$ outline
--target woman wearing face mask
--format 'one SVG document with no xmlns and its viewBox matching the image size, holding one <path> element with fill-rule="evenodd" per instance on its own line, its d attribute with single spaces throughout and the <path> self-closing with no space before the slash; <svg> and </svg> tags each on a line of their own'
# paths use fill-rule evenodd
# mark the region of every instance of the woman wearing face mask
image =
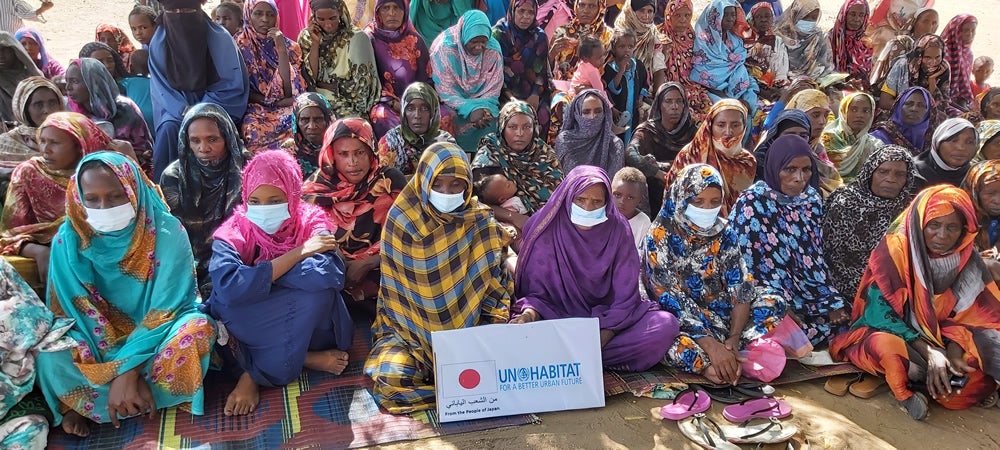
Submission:
<svg viewBox="0 0 1000 450">
<path fill-rule="evenodd" d="M 749 249 L 747 256 L 748 268 L 757 284 L 774 290 L 788 302 L 791 315 L 815 347 L 825 346 L 829 340 L 850 317 L 845 299 L 833 286 L 822 247 L 821 223 L 823 215 L 821 195 L 814 186 L 818 177 L 815 160 L 808 142 L 799 136 L 787 135 L 776 139 L 769 154 L 764 178 L 742 193 L 729 216 L 731 225 L 739 237 L 740 248 Z"/>
<path fill-rule="evenodd" d="M 559 161 L 560 168 L 566 173 L 581 165 L 590 165 L 599 167 L 607 173 L 617 173 L 625 164 L 625 151 L 623 141 L 616 136 L 612 128 L 612 106 L 608 100 L 595 89 L 586 89 L 576 96 L 566 111 L 565 120 L 554 144 L 554 148 Z"/>
<path fill-rule="evenodd" d="M 224 412 L 227 416 L 251 414 L 259 401 L 259 388 L 284 386 L 299 377 L 304 368 L 340 374 L 348 364 L 347 350 L 353 337 L 353 324 L 340 293 L 344 285 L 345 264 L 339 255 L 337 239 L 329 232 L 333 229 L 328 217 L 321 209 L 301 201 L 301 173 L 294 158 L 284 150 L 260 152 L 247 164 L 243 174 L 242 203 L 216 231 L 210 270 L 214 289 L 204 308 L 224 326 L 230 336 L 218 349 L 225 363 L 240 378 L 226 401 Z"/>
<path fill-rule="evenodd" d="M 56 316 L 74 318 L 75 324 L 68 334 L 78 345 L 64 351 L 38 354 L 39 384 L 57 424 L 68 434 L 87 437 L 91 423 L 111 423 L 118 429 L 121 419 L 155 413 L 157 409 L 186 404 L 195 416 L 204 413 L 204 393 L 202 385 L 216 333 L 214 320 L 197 311 L 198 296 L 190 243 L 182 225 L 168 211 L 156 188 L 131 159 L 113 152 L 97 152 L 84 157 L 67 191 L 67 218 L 54 237 L 47 303 Z"/>
<path fill-rule="evenodd" d="M 292 125 L 293 137 L 282 144 L 282 148 L 291 152 L 297 159 L 301 170 L 305 178 L 309 178 L 318 168 L 318 156 L 323 143 L 323 135 L 333 120 L 330 102 L 322 95 L 315 92 L 306 92 L 297 97 L 293 106 Z"/>
<path fill-rule="evenodd" d="M 794 0 L 790 6 L 782 13 L 775 26 L 775 34 L 781 37 L 787 48 L 789 60 L 789 78 L 793 78 L 803 75 L 814 79 L 818 79 L 835 71 L 831 46 L 826 32 L 818 27 L 821 14 L 819 0 Z"/>
<path fill-rule="evenodd" d="M 339 244 L 347 266 L 345 290 L 357 301 L 373 300 L 364 307 L 372 307 L 378 293 L 380 253 L 382 230 L 387 213 L 393 202 L 406 183 L 404 175 L 393 167 L 381 167 L 374 152 L 373 128 L 361 118 L 346 118 L 334 122 L 327 130 L 319 157 L 319 170 L 303 185 L 303 200 L 315 204 L 328 213 L 334 227 L 334 234 Z"/>
<path fill-rule="evenodd" d="M 882 374 L 896 399 L 914 420 L 923 420 L 929 411 L 926 391 L 943 407 L 954 410 L 967 409 L 986 399 L 997 391 L 996 379 L 1000 376 L 997 342 L 1000 338 L 1000 292 L 974 245 L 978 228 L 973 202 L 965 192 L 953 186 L 934 186 L 921 192 L 892 225 L 872 253 L 854 304 L 851 331 L 838 336 L 831 342 L 830 353 L 835 360 L 848 361 L 870 374 Z M 963 377 L 963 386 L 957 388 L 953 383 Z"/>
<path fill-rule="evenodd" d="M 610 200 L 611 184 L 603 169 L 591 166 L 580 166 L 569 172 L 545 206 L 528 220 L 525 226 L 515 281 L 515 294 L 518 300 L 512 309 L 512 324 L 572 317 L 593 317 L 599 319 L 600 337 L 603 364 L 607 369 L 637 372 L 646 370 L 662 360 L 678 332 L 677 319 L 651 302 L 642 300 L 636 280 L 640 274 L 640 267 L 628 221 Z"/>
<path fill-rule="evenodd" d="M 833 286 L 847 297 L 856 293 L 871 253 L 885 233 L 890 224 L 907 206 L 915 193 L 914 184 L 916 172 L 913 160 L 906 149 L 895 145 L 885 145 L 875 152 L 863 164 L 856 179 L 834 192 L 824 203 L 824 214 L 822 226 L 824 255 L 829 263 Z"/>
<path fill-rule="evenodd" d="M 983 257 L 992 274 L 994 281 L 1000 279 L 1000 262 L 997 257 L 998 253 L 997 245 L 1000 240 L 1000 161 L 990 160 L 974 165 L 965 178 L 961 187 L 968 193 L 974 204 L 979 232 L 976 237 L 975 244 Z"/>
<path fill-rule="evenodd" d="M 752 153 L 743 148 L 741 143 L 747 126 L 747 110 L 740 101 L 730 99 L 725 99 L 718 102 L 709 110 L 706 120 L 701 124 L 692 141 L 676 157 L 665 180 L 667 187 L 673 183 L 681 169 L 690 164 L 701 163 L 710 165 L 720 172 L 724 181 L 722 210 L 725 215 L 743 190 L 753 184 L 756 165 L 756 161 Z"/>
<path fill-rule="evenodd" d="M 874 99 L 870 94 L 858 92 L 849 94 L 841 100 L 838 117 L 826 126 L 822 133 L 821 142 L 825 148 L 830 161 L 834 164 L 846 184 L 855 179 L 863 164 L 874 151 L 877 146 L 876 140 L 869 133 L 873 123 L 876 104 Z"/>
<path fill-rule="evenodd" d="M 920 87 L 926 89 L 933 101 L 927 103 L 932 112 L 932 124 L 939 123 L 948 117 L 956 116 L 961 112 L 950 106 L 950 89 L 951 66 L 943 57 L 945 45 L 942 39 L 935 35 L 925 35 L 918 39 L 913 49 L 903 57 L 897 58 L 887 74 L 884 84 L 879 87 L 879 107 L 881 111 L 878 117 L 883 120 L 895 101 L 899 99 L 905 91 L 912 87 Z"/>
<path fill-rule="evenodd" d="M 212 103 L 201 103 L 193 107 L 187 112 L 181 125 L 179 157 L 167 167 L 161 177 L 160 186 L 165 200 L 173 215 L 179 219 L 187 231 L 195 258 L 199 289 L 203 298 L 208 298 L 212 290 L 212 285 L 208 270 L 212 253 L 213 233 L 231 214 L 240 201 L 242 170 L 250 156 L 246 151 L 235 125 L 222 107 Z"/>
<path fill-rule="evenodd" d="M 916 188 L 918 189 L 937 184 L 948 184 L 959 187 L 971 167 L 971 163 L 979 148 L 979 138 L 977 130 L 969 121 L 959 118 L 953 118 L 947 120 L 937 127 L 933 136 L 930 150 L 914 157 L 917 171 Z"/>
<path fill-rule="evenodd" d="M 111 139 L 91 121 L 78 113 L 58 112 L 49 115 L 38 129 L 39 155 L 31 158 L 17 166 L 12 175 L 0 221 L 0 247 L 4 255 L 19 255 L 36 260 L 39 281 L 43 286 L 47 279 L 52 239 L 65 218 L 66 210 L 65 192 L 73 173 L 83 156 L 109 147 Z"/>
<path fill-rule="evenodd" d="M 643 262 L 642 283 L 648 297 L 659 303 L 661 308 L 676 316 L 680 324 L 680 333 L 667 351 L 665 361 L 672 367 L 688 373 L 700 373 L 715 384 L 735 384 L 740 377 L 739 351 L 770 332 L 785 316 L 785 301 L 779 297 L 756 292 L 735 233 L 721 213 L 723 194 L 722 178 L 717 170 L 707 164 L 695 164 L 684 167 L 669 189 L 669 195 L 642 246 Z"/>
<path fill-rule="evenodd" d="M 407 87 L 402 97 L 402 116 L 400 125 L 393 128 L 379 140 L 377 152 L 380 167 L 395 167 L 409 178 L 414 175 L 420 158 L 427 147 L 438 142 L 456 143 L 454 137 L 447 131 L 441 129 L 443 112 L 440 107 L 440 98 L 432 86 L 426 83 L 416 82 Z"/>
<path fill-rule="evenodd" d="M 422 154 L 415 174 L 390 208 L 382 234 L 380 271 L 382 275 L 373 332 L 373 346 L 365 365 L 365 374 L 374 380 L 373 392 L 378 403 L 394 414 L 433 409 L 435 402 L 431 332 L 507 322 L 513 285 L 501 254 L 507 238 L 489 210 L 481 205 L 472 195 L 472 173 L 465 152 L 453 143 L 434 143 Z"/>
<path fill-rule="evenodd" d="M 809 140 L 817 165 L 821 194 L 825 198 L 832 192 L 843 185 L 843 180 L 836 166 L 830 159 L 822 140 L 822 134 L 827 124 L 830 113 L 830 99 L 825 93 L 816 89 L 807 89 L 799 92 L 792 97 L 787 104 L 786 109 L 803 111 L 809 119 L 810 126 Z"/>
<path fill-rule="evenodd" d="M 926 89 L 919 87 L 912 87 L 901 94 L 891 109 L 891 115 L 889 119 L 878 124 L 871 132 L 872 137 L 886 144 L 898 145 L 908 149 L 913 157 L 920 154 L 929 148 L 931 128 L 931 120 L 930 107 L 932 99 Z"/>
</svg>

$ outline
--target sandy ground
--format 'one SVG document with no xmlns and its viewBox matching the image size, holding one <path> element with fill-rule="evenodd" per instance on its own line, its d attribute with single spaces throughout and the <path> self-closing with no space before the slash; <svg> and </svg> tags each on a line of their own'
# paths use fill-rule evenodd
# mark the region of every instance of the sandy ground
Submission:
<svg viewBox="0 0 1000 450">
<path fill-rule="evenodd" d="M 801 429 L 795 440 L 805 448 L 865 449 L 884 448 L 1000 448 L 1000 430 L 995 425 L 1000 419 L 1000 410 L 975 408 L 967 411 L 949 411 L 933 406 L 930 418 L 922 423 L 911 421 L 888 393 L 870 400 L 835 397 L 824 392 L 820 381 L 779 388 L 778 394 L 786 397 L 795 412 L 789 420 Z M 636 449 L 659 448 L 696 448 L 678 430 L 675 424 L 658 419 L 655 412 L 665 402 L 623 394 L 609 399 L 606 408 L 541 414 L 540 424 L 425 440 L 386 446 L 393 449 L 428 448 L 605 448 Z M 124 0 L 55 0 L 56 5 L 47 15 L 48 23 L 33 24 L 46 35 L 49 50 L 64 64 L 76 55 L 80 47 L 93 39 L 95 26 L 105 22 L 116 23 L 127 30 L 127 14 L 134 2 Z M 936 5 L 941 17 L 940 33 L 948 19 L 962 11 L 977 15 L 980 24 L 974 46 L 977 55 L 986 54 L 999 58 L 1000 30 L 993 25 L 1000 16 L 1000 0 L 937 0 Z M 823 15 L 821 26 L 830 27 L 841 4 L 839 0 L 822 0 Z M 713 408 L 713 417 L 722 423 L 721 406 Z M 707 0 L 695 0 L 697 12 Z M 999 85 L 1000 74 L 994 74 L 992 85 Z"/>
</svg>

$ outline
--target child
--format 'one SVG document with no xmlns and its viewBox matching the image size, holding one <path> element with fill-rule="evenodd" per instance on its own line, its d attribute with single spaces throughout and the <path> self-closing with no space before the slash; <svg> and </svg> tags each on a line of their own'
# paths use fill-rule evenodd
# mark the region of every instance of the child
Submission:
<svg viewBox="0 0 1000 450">
<path fill-rule="evenodd" d="M 633 167 L 624 167 L 615 174 L 612 183 L 612 198 L 617 208 L 629 221 L 637 250 L 639 255 L 643 254 L 641 247 L 651 227 L 651 221 L 648 215 L 638 208 L 643 198 L 643 193 L 647 191 L 646 179 L 642 172 Z"/>
<path fill-rule="evenodd" d="M 225 28 L 231 35 L 235 36 L 242 28 L 243 23 L 242 14 L 242 10 L 239 4 L 228 2 L 222 2 L 212 12 L 212 19 L 218 24 Z"/>
<path fill-rule="evenodd" d="M 970 80 L 973 96 L 977 96 L 991 89 L 991 86 L 985 81 L 992 75 L 994 64 L 994 62 L 990 56 L 980 56 L 975 59 L 972 72 L 974 79 Z"/>
<path fill-rule="evenodd" d="M 475 185 L 475 191 L 479 201 L 485 204 L 493 206 L 499 206 L 509 211 L 524 215 L 528 214 L 528 211 L 521 200 L 517 195 L 517 185 L 501 173 L 484 176 Z"/>
<path fill-rule="evenodd" d="M 638 123 L 640 106 L 649 84 L 647 70 L 641 62 L 632 57 L 637 41 L 634 31 L 627 29 L 619 29 L 614 32 L 611 43 L 611 51 L 613 59 L 604 66 L 604 72 L 602 77 L 609 99 L 613 105 L 617 126 L 625 128 L 624 133 L 618 135 L 624 142 L 629 142 L 635 127 Z"/>
<path fill-rule="evenodd" d="M 134 51 L 132 55 L 132 75 L 123 79 L 120 84 L 124 89 L 123 94 L 135 102 L 139 107 L 145 121 L 150 129 L 154 129 L 153 125 L 152 96 L 151 98 L 149 71 L 148 66 L 148 50 L 142 49 Z"/>
<path fill-rule="evenodd" d="M 137 5 L 130 13 L 128 19 L 130 28 L 134 38 L 140 43 L 143 49 L 148 49 L 148 46 L 157 28 L 156 19 L 156 13 L 152 7 L 144 5 Z"/>
<path fill-rule="evenodd" d="M 599 90 L 604 96 L 604 86 L 602 82 L 599 68 L 603 66 L 606 56 L 606 52 L 602 42 L 598 39 L 592 36 L 586 36 L 582 38 L 577 50 L 577 54 L 579 62 L 574 72 L 570 85 L 570 91 L 571 97 L 575 97 L 581 91 L 592 88 Z"/>
</svg>

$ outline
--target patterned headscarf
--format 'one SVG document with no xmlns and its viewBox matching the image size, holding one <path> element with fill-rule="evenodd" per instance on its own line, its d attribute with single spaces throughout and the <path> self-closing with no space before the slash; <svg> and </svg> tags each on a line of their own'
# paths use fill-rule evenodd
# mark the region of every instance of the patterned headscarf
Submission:
<svg viewBox="0 0 1000 450">
<path fill-rule="evenodd" d="M 977 129 L 980 138 L 979 145 L 979 151 L 974 161 L 979 162 L 986 159 L 982 153 L 982 149 L 995 137 L 1000 133 L 1000 120 L 983 120 L 978 124 Z"/>
<path fill-rule="evenodd" d="M 411 145 L 421 147 L 436 138 L 439 134 L 441 117 L 440 116 L 440 99 L 435 89 L 428 84 L 421 82 L 415 82 L 406 88 L 403 94 L 401 102 L 401 111 L 405 111 L 408 104 L 414 100 L 419 99 L 427 103 L 429 107 L 430 121 L 427 131 L 422 135 L 415 134 L 410 128 L 405 114 L 401 114 L 400 121 L 400 131 L 405 141 Z"/>
<path fill-rule="evenodd" d="M 71 135 L 80 147 L 83 155 L 87 155 L 99 151 L 109 149 L 111 138 L 88 117 L 80 113 L 64 111 L 50 114 L 38 129 L 39 137 L 42 130 L 47 127 L 53 127 L 61 130 Z"/>
<path fill-rule="evenodd" d="M 1000 239 L 1000 217 L 991 216 L 981 202 L 979 195 L 986 186 L 1000 181 L 1000 160 L 988 160 L 973 166 L 967 174 L 962 184 L 962 188 L 970 195 L 975 208 L 979 232 L 976 238 L 976 247 L 981 250 L 992 249 Z"/>
<path fill-rule="evenodd" d="M 843 185 L 843 181 L 836 166 L 829 157 L 823 144 L 822 135 L 818 138 L 811 140 L 810 144 L 816 160 L 820 178 L 820 187 L 824 196 L 828 196 L 835 189 Z M 793 96 L 785 109 L 794 109 L 806 112 L 814 108 L 821 108 L 830 111 L 830 101 L 828 96 L 820 90 L 814 89 L 807 89 L 799 92 Z"/>
<path fill-rule="evenodd" d="M 871 86 L 881 88 L 893 64 L 897 58 L 905 56 L 910 53 L 915 45 L 914 39 L 907 35 L 900 35 L 889 41 L 878 56 L 870 72 L 868 80 Z"/>
<path fill-rule="evenodd" d="M 555 151 L 562 170 L 569 171 L 579 165 L 591 165 L 599 167 L 610 173 L 615 173 L 625 165 L 624 145 L 612 130 L 612 106 L 608 100 L 595 89 L 586 89 L 576 96 L 564 113 L 565 118 L 554 145 Z M 603 113 L 601 118 L 585 118 L 582 113 L 583 103 L 587 98 L 597 98 L 602 102 Z"/>
<path fill-rule="evenodd" d="M 926 34 L 917 40 L 913 48 L 907 56 L 908 63 L 909 83 L 910 86 L 924 86 L 928 84 L 929 73 L 923 73 L 921 60 L 926 49 L 930 47 L 936 47 L 941 49 L 944 57 L 941 63 L 944 65 L 944 72 L 937 80 L 937 89 L 934 98 L 937 101 L 941 101 L 948 92 L 942 92 L 942 88 L 948 84 L 951 76 L 951 72 L 953 69 L 948 61 L 945 43 L 940 36 L 930 34 Z M 968 87 L 968 80 L 965 85 Z"/>
<path fill-rule="evenodd" d="M 27 78 L 21 81 L 14 93 L 12 102 L 14 119 L 23 126 L 33 130 L 40 125 L 32 122 L 28 109 L 31 97 L 39 88 L 46 88 L 55 93 L 60 103 L 62 109 L 66 109 L 66 102 L 57 86 L 44 77 L 40 77 L 36 76 Z"/>
<path fill-rule="evenodd" d="M 964 25 L 969 24 L 977 25 L 977 18 L 970 14 L 959 14 L 952 18 L 945 27 L 942 36 L 945 44 L 943 56 L 950 66 L 951 70 L 950 97 L 952 102 L 965 108 L 970 107 L 974 100 L 970 83 L 974 58 L 971 43 L 967 43 L 962 40 L 961 29 Z"/>
<path fill-rule="evenodd" d="M 844 2 L 839 12 L 829 35 L 834 65 L 837 71 L 849 74 L 860 80 L 867 80 L 872 67 L 872 50 L 863 40 L 869 21 L 869 6 L 867 0 L 849 0 Z M 847 30 L 846 18 L 849 10 L 855 6 L 862 6 L 864 11 L 864 20 L 859 29 L 854 31 Z"/>
<path fill-rule="evenodd" d="M 119 44 L 116 50 L 119 55 L 127 55 L 135 51 L 135 47 L 124 31 L 119 27 L 109 24 L 101 24 L 97 26 L 95 34 L 95 41 L 100 41 L 100 33 L 107 32 L 112 34 L 114 38 Z"/>
<path fill-rule="evenodd" d="M 666 62 L 668 79 L 675 81 L 681 81 L 687 79 L 691 71 L 694 49 L 695 37 L 693 25 L 689 23 L 682 29 L 673 29 L 671 18 L 677 11 L 685 8 L 693 12 L 693 6 L 691 0 L 668 0 L 664 8 L 664 20 L 661 26 L 662 31 L 670 45 Z"/>
<path fill-rule="evenodd" d="M 346 4 L 343 0 L 314 0 L 310 2 L 311 15 L 314 16 L 319 9 L 331 9 L 339 12 L 339 21 L 338 28 L 331 33 L 322 32 L 322 36 L 319 44 L 319 58 L 328 62 L 333 69 L 334 75 L 340 78 L 349 78 L 351 68 L 348 51 L 340 52 L 341 49 L 346 50 L 349 42 L 355 33 L 352 23 L 350 13 Z M 304 72 L 308 72 L 309 57 L 307 49 L 316 44 L 312 40 L 312 36 L 309 32 L 298 35 L 300 45 L 303 49 L 303 66 Z M 318 74 L 309 74 L 310 79 L 323 81 L 323 78 Z"/>
<path fill-rule="evenodd" d="M 826 126 L 821 141 L 827 152 L 827 156 L 836 167 L 841 176 L 847 181 L 853 180 L 875 147 L 874 139 L 869 134 L 874 119 L 874 115 L 877 104 L 872 96 L 866 93 L 857 92 L 848 95 L 841 100 L 838 117 Z M 870 105 L 872 114 L 860 131 L 855 132 L 848 122 L 847 116 L 852 103 L 857 100 L 862 100 Z"/>
<path fill-rule="evenodd" d="M 790 76 L 805 75 L 815 79 L 834 71 L 830 42 L 826 37 L 826 33 L 818 24 L 822 19 L 822 13 L 817 19 L 817 25 L 809 32 L 798 30 L 797 23 L 813 12 L 821 9 L 819 0 L 794 0 L 790 6 L 776 20 L 774 32 L 783 39 L 788 51 Z"/>
<path fill-rule="evenodd" d="M 302 176 L 298 164 L 290 154 L 283 150 L 270 150 L 256 154 L 245 167 L 243 174 L 242 204 L 235 209 L 232 215 L 219 227 L 214 236 L 234 247 L 245 264 L 253 265 L 276 258 L 301 245 L 310 238 L 322 232 L 332 230 L 333 226 L 327 214 L 322 209 L 301 200 L 302 188 Z M 275 233 L 269 235 L 247 218 L 247 207 L 250 195 L 261 185 L 275 186 L 286 195 L 290 218 L 283 222 Z"/>
<path fill-rule="evenodd" d="M 714 0 L 702 13 L 697 20 L 695 27 L 697 39 L 694 43 L 694 57 L 690 80 L 700 84 L 717 88 L 728 97 L 740 98 L 753 88 L 754 84 L 745 65 L 747 51 L 743 43 L 743 39 L 749 39 L 752 32 L 739 3 L 735 0 Z M 723 36 L 722 23 L 726 8 L 735 8 L 735 22 L 731 30 Z"/>
<path fill-rule="evenodd" d="M 670 42 L 669 38 L 661 34 L 655 22 L 644 24 L 640 21 L 634 9 L 632 1 L 625 1 L 622 9 L 615 21 L 614 25 L 617 30 L 631 30 L 635 33 L 637 38 L 633 56 L 644 65 L 647 71 L 651 74 L 654 70 L 653 63 L 655 52 L 661 51 L 660 48 L 663 43 Z M 645 4 L 655 8 L 655 5 L 651 0 Z"/>
<path fill-rule="evenodd" d="M 495 114 L 498 113 L 498 95 L 503 82 L 503 54 L 498 41 L 494 38 L 487 16 L 481 11 L 473 9 L 463 14 L 457 24 L 447 29 L 435 39 L 430 48 L 432 69 L 437 91 L 447 104 L 453 105 L 461 117 L 467 117 L 475 110 L 485 108 Z M 474 56 L 468 53 L 464 46 L 475 37 L 487 37 L 486 47 L 481 55 Z"/>
<path fill-rule="evenodd" d="M 77 66 L 80 70 L 84 84 L 89 92 L 89 101 L 87 105 L 78 105 L 71 98 L 68 102 L 69 109 L 100 120 L 110 121 L 117 113 L 117 98 L 121 95 L 117 84 L 101 62 L 93 58 L 85 57 L 70 62 L 70 66 Z"/>
<path fill-rule="evenodd" d="M 299 115 L 306 109 L 312 107 L 318 108 L 322 113 L 327 123 L 332 123 L 333 117 L 331 106 L 329 102 L 324 95 L 314 92 L 306 92 L 299 95 L 295 100 L 293 107 L 293 117 L 292 124 L 293 138 L 295 145 L 294 151 L 296 156 L 300 161 L 305 160 L 314 168 L 318 167 L 318 157 L 322 144 L 314 144 L 308 141 L 299 128 Z"/>
<path fill-rule="evenodd" d="M 661 221 L 665 219 L 672 220 L 676 227 L 682 230 L 688 235 L 695 235 L 703 237 L 713 237 L 719 234 L 727 225 L 726 216 L 720 213 L 715 222 L 710 228 L 703 229 L 694 224 L 685 213 L 691 200 L 709 187 L 715 187 L 724 192 L 724 180 L 718 170 L 707 164 L 698 164 L 687 165 L 682 169 L 677 178 L 669 187 L 669 198 L 665 202 L 656 220 Z"/>
</svg>

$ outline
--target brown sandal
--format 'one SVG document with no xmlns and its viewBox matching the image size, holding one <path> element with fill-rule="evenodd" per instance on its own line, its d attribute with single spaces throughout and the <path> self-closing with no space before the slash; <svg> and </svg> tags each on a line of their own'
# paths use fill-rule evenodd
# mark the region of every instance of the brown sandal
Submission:
<svg viewBox="0 0 1000 450">
<path fill-rule="evenodd" d="M 862 380 L 862 374 L 847 374 L 843 375 L 836 375 L 828 378 L 824 385 L 824 390 L 829 393 L 836 396 L 845 396 L 849 391 L 850 386 Z"/>
<path fill-rule="evenodd" d="M 866 399 L 871 398 L 888 390 L 888 387 L 884 379 L 880 376 L 874 376 L 866 373 L 861 380 L 850 385 L 848 389 L 851 394 L 859 398 Z"/>
</svg>

